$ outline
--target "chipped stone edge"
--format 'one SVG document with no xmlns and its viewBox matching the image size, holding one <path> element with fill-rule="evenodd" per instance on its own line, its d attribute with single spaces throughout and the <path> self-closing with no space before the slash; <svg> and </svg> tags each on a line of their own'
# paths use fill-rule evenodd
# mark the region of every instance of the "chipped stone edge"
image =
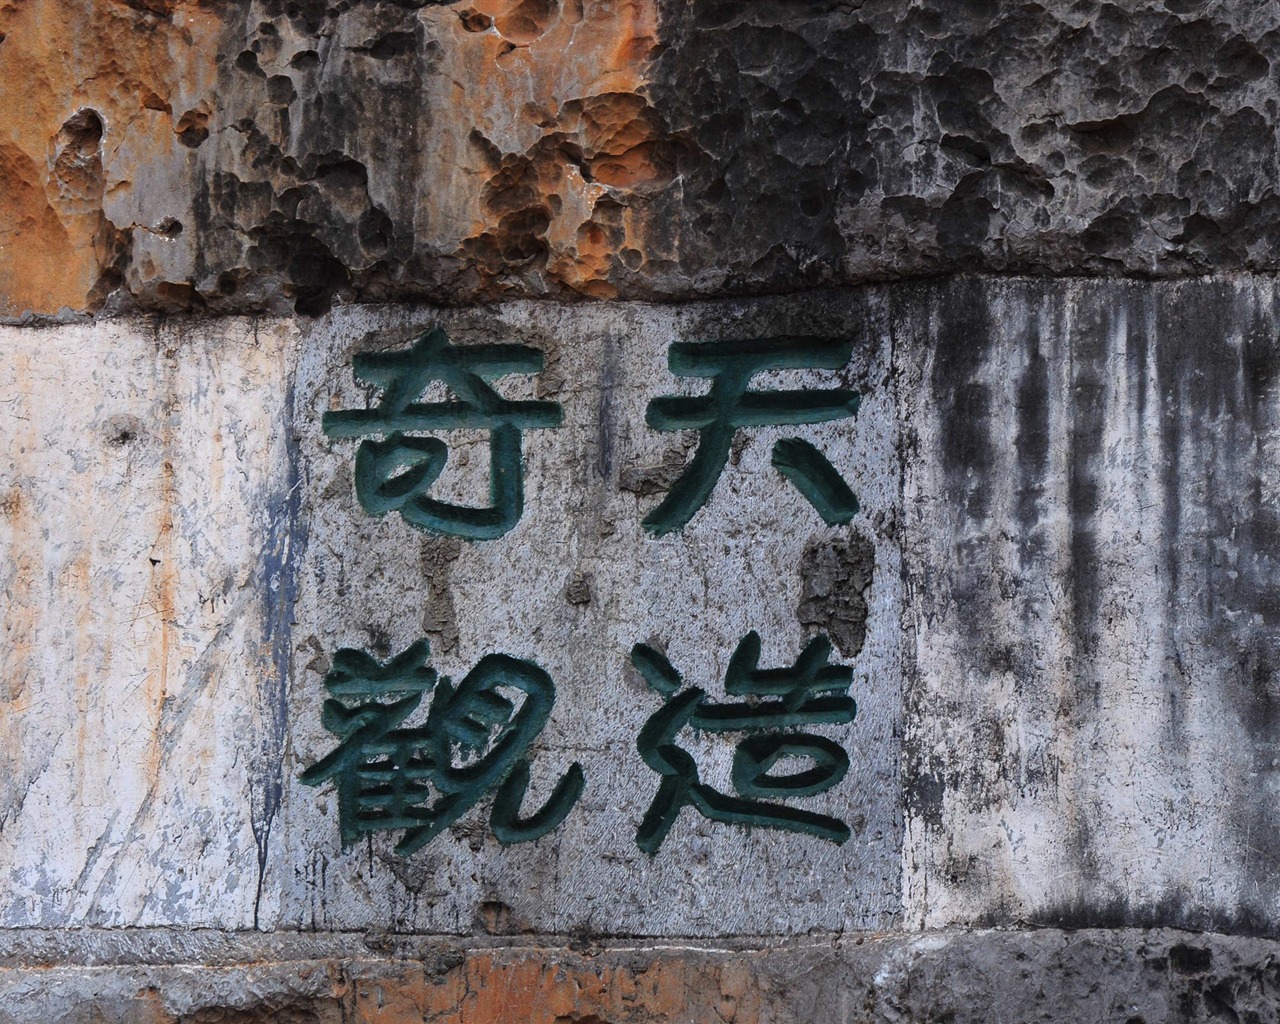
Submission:
<svg viewBox="0 0 1280 1024">
<path fill-rule="evenodd" d="M 1280 936 L 1244 935 L 1162 928 L 951 928 L 917 932 L 822 933 L 797 937 L 747 936 L 723 938 L 584 937 L 543 933 L 514 935 L 429 935 L 377 932 L 268 932 L 156 928 L 0 929 L 0 972 L 38 968 L 120 967 L 222 967 L 338 961 L 362 963 L 445 960 L 473 954 L 519 958 L 532 952 L 552 958 L 641 957 L 707 959 L 750 955 L 785 958 L 793 954 L 857 961 L 878 954 L 895 960 L 920 958 L 948 947 L 1016 946 L 1027 943 L 1052 947 L 1159 948 L 1184 945 L 1196 948 L 1228 948 L 1247 957 L 1251 951 L 1280 960 Z"/>
</svg>

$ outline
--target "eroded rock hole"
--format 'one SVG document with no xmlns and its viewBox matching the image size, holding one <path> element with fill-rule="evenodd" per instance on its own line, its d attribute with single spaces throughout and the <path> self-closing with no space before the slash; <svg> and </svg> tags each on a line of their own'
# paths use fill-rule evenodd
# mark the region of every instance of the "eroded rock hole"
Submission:
<svg viewBox="0 0 1280 1024">
<path fill-rule="evenodd" d="M 385 253 L 390 247 L 394 231 L 390 218 L 381 210 L 371 207 L 362 214 L 357 225 L 357 234 L 361 247 L 367 252 L 375 256 Z"/>
<path fill-rule="evenodd" d="M 142 423 L 137 417 L 127 414 L 118 414 L 109 418 L 104 427 L 103 434 L 107 444 L 111 447 L 121 448 L 130 445 L 142 436 Z"/>
<path fill-rule="evenodd" d="M 498 935 L 510 932 L 512 921 L 512 907 L 500 901 L 486 901 L 481 903 L 477 909 L 477 922 L 478 928 L 491 935 Z"/>
<path fill-rule="evenodd" d="M 330 159 L 317 165 L 314 174 L 314 178 L 330 187 L 340 188 L 361 187 L 366 185 L 368 180 L 368 171 L 364 164 L 352 159 L 341 157 L 334 159 Z"/>
<path fill-rule="evenodd" d="M 497 240 L 502 258 L 509 262 L 518 262 L 531 259 L 547 251 L 548 244 L 543 237 L 550 225 L 551 217 L 550 211 L 542 207 L 531 207 L 503 217 L 498 225 Z"/>
<path fill-rule="evenodd" d="M 250 50 L 245 50 L 238 54 L 234 62 L 234 66 L 241 71 L 250 74 L 263 74 L 259 66 L 258 57 L 254 51 Z"/>
<path fill-rule="evenodd" d="M 403 31 L 387 33 L 376 40 L 360 48 L 360 51 L 377 60 L 388 60 L 411 54 L 417 50 L 418 42 L 415 32 Z"/>
<path fill-rule="evenodd" d="M 345 266 L 332 256 L 315 253 L 300 254 L 290 261 L 287 272 L 294 285 L 295 309 L 299 314 L 306 316 L 322 316 L 331 309 L 334 294 L 350 282 Z"/>
<path fill-rule="evenodd" d="M 80 201 L 100 205 L 103 186 L 103 171 L 101 157 L 101 142 L 104 132 L 103 122 L 96 111 L 86 108 L 75 113 L 64 123 L 56 138 L 57 155 L 54 167 L 54 176 L 63 199 Z"/>
<path fill-rule="evenodd" d="M 469 9 L 459 12 L 464 30 L 475 33 L 489 30 L 494 25 L 492 20 L 488 15 Z"/>
<path fill-rule="evenodd" d="M 276 75 L 269 78 L 267 82 L 268 97 L 272 103 L 285 106 L 293 103 L 297 96 L 292 80 L 288 76 Z"/>
<path fill-rule="evenodd" d="M 523 0 L 508 13 L 496 20 L 497 29 L 504 38 L 518 45 L 528 45 L 544 34 L 559 14 L 559 0 Z"/>
<path fill-rule="evenodd" d="M 210 133 L 208 128 L 209 112 L 199 109 L 191 109 L 182 114 L 175 123 L 174 129 L 181 143 L 188 148 L 196 148 L 208 139 Z"/>
</svg>

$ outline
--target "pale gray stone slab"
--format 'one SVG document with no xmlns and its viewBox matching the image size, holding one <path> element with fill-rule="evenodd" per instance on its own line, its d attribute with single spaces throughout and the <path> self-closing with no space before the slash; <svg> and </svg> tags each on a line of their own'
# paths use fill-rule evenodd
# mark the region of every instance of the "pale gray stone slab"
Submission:
<svg viewBox="0 0 1280 1024">
<path fill-rule="evenodd" d="M 508 915 L 513 927 L 566 932 L 708 935 L 888 926 L 897 917 L 899 860 L 896 734 L 900 701 L 898 557 L 891 536 L 897 519 L 898 468 L 884 303 L 869 296 L 687 307 L 510 305 L 492 312 L 372 309 L 338 313 L 305 332 L 296 403 L 308 541 L 300 571 L 289 704 L 290 772 L 270 877 L 281 892 L 280 927 L 367 927 L 465 933 L 485 913 Z M 487 802 L 407 860 L 391 852 L 399 832 L 341 850 L 335 790 L 302 787 L 296 773 L 332 750 L 337 740 L 321 727 L 322 681 L 335 649 L 352 646 L 386 658 L 423 636 L 430 637 L 436 669 L 457 679 L 492 651 L 532 660 L 549 672 L 558 687 L 555 709 L 532 754 L 533 783 L 525 811 L 537 806 L 572 762 L 581 762 L 587 778 L 584 796 L 559 829 L 535 843 L 500 847 L 487 826 Z M 855 833 L 843 847 L 806 835 L 712 823 L 687 807 L 657 855 L 641 853 L 634 834 L 660 780 L 637 754 L 636 736 L 662 701 L 629 666 L 629 651 L 639 641 L 662 644 L 687 681 L 723 701 L 723 670 L 738 641 L 752 628 L 763 636 L 762 667 L 789 665 L 818 628 L 813 610 L 847 594 L 805 603 L 805 565 L 851 538 L 862 538 L 874 556 L 865 649 L 832 658 L 854 666 L 855 723 L 819 728 L 849 749 L 853 768 L 834 790 L 795 803 L 843 818 Z M 430 536 L 393 514 L 373 519 L 358 506 L 351 482 L 356 441 L 326 439 L 319 419 L 327 408 L 364 408 L 369 398 L 352 380 L 353 353 L 397 347 L 437 323 L 459 344 L 502 341 L 529 344 L 547 353 L 542 374 L 498 383 L 509 398 L 542 396 L 563 403 L 564 426 L 524 432 L 527 504 L 519 526 L 497 540 L 472 542 Z M 692 452 L 693 435 L 663 434 L 645 426 L 645 405 L 660 393 L 703 393 L 706 381 L 677 381 L 665 367 L 670 342 L 819 333 L 852 339 L 854 356 L 845 370 L 762 374 L 755 387 L 851 385 L 865 395 L 858 418 L 813 426 L 746 429 L 708 504 L 682 532 L 654 539 L 640 525 L 663 491 L 637 496 L 637 480 Z M 860 498 L 864 509 L 850 525 L 832 528 L 768 462 L 774 439 L 794 434 L 823 449 Z M 479 433 L 447 439 L 469 463 L 443 490 L 475 504 L 487 497 L 487 442 Z M 687 729 L 678 740 L 697 754 L 704 780 L 731 794 L 727 771 L 737 734 L 695 737 Z"/>
<path fill-rule="evenodd" d="M 272 611 L 288 502 L 287 401 L 283 372 L 290 326 L 229 319 L 204 325 L 164 326 L 142 319 L 44 330 L 0 329 L 0 592 L 4 595 L 0 658 L 0 922 L 4 925 L 252 925 L 280 761 L 272 704 L 281 621 Z"/>
</svg>

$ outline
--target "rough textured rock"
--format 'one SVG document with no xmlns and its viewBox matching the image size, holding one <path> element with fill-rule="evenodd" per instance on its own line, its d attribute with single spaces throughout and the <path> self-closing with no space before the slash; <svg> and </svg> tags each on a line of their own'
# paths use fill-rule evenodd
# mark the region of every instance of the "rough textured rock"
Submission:
<svg viewBox="0 0 1280 1024">
<path fill-rule="evenodd" d="M 614 270 L 643 246 L 638 222 L 651 194 L 673 181 L 675 146 L 642 90 L 642 69 L 657 46 L 657 11 L 648 0 L 615 3 L 545 2 L 286 4 L 268 0 L 232 5 L 41 2 L 0 8 L 0 104 L 22 112 L 8 148 L 13 189 L 0 213 L 0 237 L 10 237 L 10 279 L 0 279 L 0 313 L 14 315 L 100 308 L 325 310 L 335 295 L 376 299 L 430 296 L 454 301 L 516 293 L 615 296 Z M 70 118 L 91 124 L 73 143 L 92 186 L 68 212 L 57 166 L 66 145 L 52 141 Z M 71 36 L 83 50 L 59 54 L 51 40 Z M 50 254 L 46 239 L 54 232 L 69 235 L 63 250 Z"/>
<path fill-rule="evenodd" d="M 1279 0 L 455 0 L 0 0 L 0 465 L 0 1023 L 286 1024 L 539 1024 L 1272 1021 L 1280 1019 L 1280 874 L 1273 846 L 1280 805 L 1280 470 Z M 421 851 L 397 855 L 398 827 L 344 846 L 335 789 L 299 778 L 336 744 L 323 684 L 339 645 L 386 658 L 423 636 L 454 679 L 497 650 L 544 667 L 557 688 L 546 726 L 527 750 L 528 811 L 573 762 L 586 767 L 584 796 L 555 830 L 528 844 L 497 841 L 489 793 Z M 684 811 L 657 853 L 641 852 L 636 829 L 659 784 L 637 741 L 661 699 L 627 658 L 633 642 L 651 644 L 717 697 L 734 644 L 753 628 L 775 666 L 821 631 L 852 671 L 858 716 L 820 724 L 851 765 L 834 786 L 788 798 L 849 825 L 845 844 Z M 322 415 L 376 400 L 351 374 L 354 356 L 393 349 L 435 323 L 459 342 L 532 345 L 544 367 L 498 386 L 510 398 L 562 403 L 563 423 L 524 431 L 524 512 L 499 540 L 430 536 L 356 502 L 353 439 L 325 435 Z M 858 389 L 859 417 L 805 426 L 862 503 L 852 523 L 822 520 L 770 461 L 777 424 L 738 432 L 711 498 L 683 530 L 653 537 L 640 522 L 684 472 L 698 444 L 645 418 L 650 398 L 702 390 L 665 363 L 671 341 L 807 335 L 853 340 L 845 366 L 788 370 L 770 383 Z M 491 485 L 484 432 L 459 428 L 434 496 L 471 503 Z M 687 727 L 677 736 L 718 790 L 739 786 L 737 736 Z"/>
<path fill-rule="evenodd" d="M 653 245 L 679 269 L 654 276 L 664 290 L 782 290 L 809 284 L 980 269 L 1039 273 L 1172 275 L 1241 268 L 1276 269 L 1280 255 L 1272 242 L 1280 209 L 1268 173 L 1277 155 L 1277 99 L 1273 64 L 1280 55 L 1280 4 L 1185 0 L 1125 5 L 1091 0 L 997 3 L 980 0 L 821 2 L 715 0 L 697 4 L 667 3 L 660 21 L 665 51 L 650 73 L 651 93 L 674 133 L 693 144 L 672 207 L 670 246 Z"/>
<path fill-rule="evenodd" d="M 8 0 L 0 5 L 0 181 L 0 315 L 95 310 L 125 284 L 125 273 L 150 277 L 155 299 L 183 302 L 192 289 L 184 271 L 170 272 L 152 266 L 191 221 L 179 217 L 190 205 L 189 181 L 193 170 L 192 127 L 208 120 L 214 92 L 216 51 L 222 23 L 213 9 L 195 3 L 51 2 L 25 3 Z"/>
<path fill-rule="evenodd" d="M 192 935 L 174 944 L 152 933 L 135 933 L 132 950 L 121 950 L 112 934 L 82 933 L 71 943 L 22 932 L 19 943 L 58 955 L 58 967 L 11 948 L 0 971 L 0 1022 L 127 1024 L 423 1024 L 650 1024 L 655 1021 L 796 1024 L 820 1020 L 852 1024 L 991 1024 L 1075 1024 L 1082 1020 L 1125 1024 L 1222 1020 L 1261 1024 L 1275 1019 L 1277 974 L 1275 941 L 1164 931 L 1043 931 L 938 932 L 924 936 L 828 937 L 789 945 L 569 947 L 562 944 L 487 948 L 459 943 L 401 939 L 378 943 L 348 935 L 284 941 L 252 936 Z"/>
<path fill-rule="evenodd" d="M 0 316 L 127 308 L 323 312 L 333 301 L 425 299 L 456 303 L 512 296 L 668 297 L 772 291 L 963 270 L 1152 275 L 1279 269 L 1275 63 L 1280 56 L 1280 3 L 1191 0 L 1124 6 L 1091 0 L 998 4 L 936 0 L 796 3 L 758 0 L 530 0 L 199 3 L 31 0 L 0 7 L 0 108 L 11 112 L 1 135 Z"/>
</svg>

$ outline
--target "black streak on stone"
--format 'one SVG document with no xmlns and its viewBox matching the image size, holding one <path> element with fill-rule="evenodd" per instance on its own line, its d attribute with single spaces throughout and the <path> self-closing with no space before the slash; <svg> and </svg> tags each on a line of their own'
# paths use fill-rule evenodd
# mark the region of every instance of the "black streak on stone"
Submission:
<svg viewBox="0 0 1280 1024">
<path fill-rule="evenodd" d="M 1049 450 L 1049 363 L 1041 352 L 1038 321 L 1032 319 L 1028 326 L 1028 349 L 1026 366 L 1019 381 L 1017 397 L 1017 416 L 1018 430 L 1015 442 L 1017 457 L 1018 489 L 1015 517 L 1021 529 L 1019 552 L 1021 568 L 1026 569 L 1042 556 L 1044 549 L 1044 536 L 1035 529 L 1041 518 Z"/>
<path fill-rule="evenodd" d="M 271 653 L 272 674 L 263 681 L 262 703 L 265 709 L 266 730 L 251 784 L 255 797 L 251 824 L 257 850 L 258 876 L 254 906 L 254 928 L 258 927 L 270 834 L 282 800 L 286 736 L 288 724 L 288 683 L 291 672 L 294 610 L 298 594 L 298 567 L 307 543 L 307 526 L 301 517 L 302 485 L 299 450 L 294 432 L 293 392 L 289 392 L 282 427 L 286 448 L 287 470 L 282 490 L 268 501 L 268 535 L 260 557 L 260 591 L 264 599 L 265 642 Z"/>
<path fill-rule="evenodd" d="M 1079 311 L 1082 321 L 1069 339 L 1072 368 L 1071 397 L 1072 420 L 1070 428 L 1067 500 L 1070 526 L 1070 585 L 1074 625 L 1072 636 L 1077 650 L 1076 692 L 1072 710 L 1078 715 L 1101 706 L 1101 676 L 1095 666 L 1095 654 L 1100 636 L 1099 610 L 1103 585 L 1099 573 L 1096 533 L 1104 468 L 1101 463 L 1106 408 L 1105 365 L 1115 325 L 1104 310 Z M 1107 311 L 1120 305 L 1116 303 L 1106 305 Z"/>
<path fill-rule="evenodd" d="M 989 623 L 991 564 L 988 497 L 995 454 L 990 430 L 991 390 L 984 367 L 994 340 L 987 295 L 979 281 L 959 280 L 941 291 L 923 290 L 917 294 L 936 304 L 937 316 L 929 394 L 937 410 L 945 486 L 945 522 L 951 523 L 954 563 L 945 580 L 936 581 L 947 591 L 945 599 L 962 609 L 967 619 L 975 623 Z M 986 666 L 1000 651 L 979 629 L 967 634 L 966 642 L 977 662 Z"/>
<path fill-rule="evenodd" d="M 976 281 L 958 281 L 943 308 L 939 310 L 934 364 L 930 382 L 931 394 L 940 414 L 943 464 L 947 476 L 948 498 L 965 519 L 982 521 L 987 513 L 987 495 L 994 456 L 990 434 L 991 395 L 989 386 L 983 378 L 982 369 L 992 341 L 992 329 L 984 294 Z"/>
</svg>

